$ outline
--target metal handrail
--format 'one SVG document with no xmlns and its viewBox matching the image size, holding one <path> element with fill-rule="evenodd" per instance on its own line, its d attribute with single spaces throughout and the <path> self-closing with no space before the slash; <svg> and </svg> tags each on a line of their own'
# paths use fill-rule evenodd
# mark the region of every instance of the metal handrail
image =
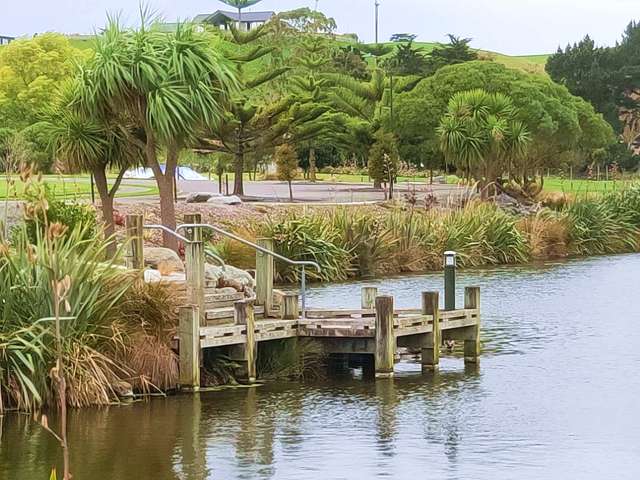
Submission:
<svg viewBox="0 0 640 480">
<path fill-rule="evenodd" d="M 180 240 L 184 242 L 190 244 L 194 242 L 181 235 L 175 231 L 163 225 L 157 224 L 150 224 L 148 225 L 143 225 L 143 229 L 153 229 L 160 230 L 171 235 Z"/>
<path fill-rule="evenodd" d="M 206 228 L 250 247 L 257 251 L 275 258 L 288 264 L 301 267 L 301 293 L 302 313 L 304 318 L 306 315 L 306 273 L 305 266 L 313 266 L 319 272 L 321 272 L 321 267 L 317 262 L 309 261 L 296 261 L 283 256 L 247 240 L 220 228 L 209 224 L 183 224 L 176 227 L 176 232 L 184 229 L 193 228 Z"/>
</svg>

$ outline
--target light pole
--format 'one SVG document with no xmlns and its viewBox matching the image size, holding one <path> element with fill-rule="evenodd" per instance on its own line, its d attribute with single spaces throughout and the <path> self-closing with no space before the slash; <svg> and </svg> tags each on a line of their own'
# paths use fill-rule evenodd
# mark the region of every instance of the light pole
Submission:
<svg viewBox="0 0 640 480">
<path fill-rule="evenodd" d="M 317 11 L 318 9 L 319 0 L 315 0 L 315 9 L 313 10 Z"/>
<path fill-rule="evenodd" d="M 450 311 L 455 309 L 456 270 L 457 258 L 456 260 L 457 254 L 453 251 L 446 251 L 444 254 L 444 274 L 445 306 L 445 310 Z"/>
<path fill-rule="evenodd" d="M 379 8 L 380 4 L 378 0 L 374 0 L 375 8 L 375 43 L 378 44 L 379 40 Z"/>
</svg>

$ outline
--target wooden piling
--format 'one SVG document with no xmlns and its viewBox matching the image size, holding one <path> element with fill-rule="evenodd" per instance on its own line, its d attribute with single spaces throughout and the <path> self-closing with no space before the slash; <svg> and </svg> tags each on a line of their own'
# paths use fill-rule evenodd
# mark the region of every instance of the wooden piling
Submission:
<svg viewBox="0 0 640 480">
<path fill-rule="evenodd" d="M 256 381 L 257 375 L 256 360 L 257 362 L 257 343 L 255 333 L 256 328 L 254 310 L 254 301 L 250 299 L 245 299 L 234 303 L 234 319 L 236 324 L 246 326 L 246 343 L 242 346 L 239 359 L 242 365 L 241 378 L 246 381 L 252 383 Z"/>
<path fill-rule="evenodd" d="M 441 334 L 439 314 L 439 292 L 422 292 L 422 315 L 431 315 L 433 318 L 433 329 L 431 333 L 427 334 L 426 341 L 426 345 L 422 349 L 422 368 L 428 370 L 436 369 L 439 364 L 440 354 Z"/>
<path fill-rule="evenodd" d="M 143 233 L 144 218 L 143 215 L 127 215 L 125 221 L 127 244 L 125 259 L 126 265 L 128 269 L 134 269 L 138 270 L 144 268 L 143 243 L 144 242 Z"/>
<path fill-rule="evenodd" d="M 361 305 L 362 309 L 366 310 L 370 310 L 375 308 L 375 300 L 378 295 L 378 287 L 363 287 L 361 293 Z"/>
<path fill-rule="evenodd" d="M 202 230 L 199 226 L 187 229 L 185 236 L 191 241 L 185 245 L 185 265 L 188 302 L 198 307 L 200 316 L 200 326 L 206 326 L 205 295 L 204 296 L 205 284 L 205 258 Z M 187 223 L 201 223 L 201 214 L 192 214 L 184 216 Z"/>
<path fill-rule="evenodd" d="M 256 254 L 256 304 L 265 306 L 265 316 L 269 316 L 273 308 L 273 283 L 275 267 L 274 262 L 274 258 L 270 255 L 258 251 Z M 265 238 L 258 238 L 256 244 L 268 250 L 273 251 L 273 239 Z"/>
<path fill-rule="evenodd" d="M 299 297 L 297 294 L 286 294 L 282 297 L 281 310 L 281 319 L 286 320 L 294 320 L 300 318 Z"/>
<path fill-rule="evenodd" d="M 375 300 L 376 315 L 375 348 L 375 375 L 379 378 L 392 377 L 394 372 L 394 356 L 396 348 L 396 342 L 394 328 L 394 300 L 392 296 L 378 296 Z"/>
<path fill-rule="evenodd" d="M 200 315 L 197 307 L 192 305 L 179 307 L 179 329 L 178 333 L 180 354 L 179 359 L 179 381 L 181 388 L 198 391 L 200 387 L 200 324 L 199 319 Z"/>
<path fill-rule="evenodd" d="M 464 343 L 464 358 L 466 363 L 478 363 L 480 354 L 480 330 L 481 326 L 480 313 L 480 287 L 465 287 L 465 301 L 464 305 L 465 309 L 477 310 L 477 321 L 474 326 L 468 327 L 468 334 L 465 338 Z"/>
</svg>

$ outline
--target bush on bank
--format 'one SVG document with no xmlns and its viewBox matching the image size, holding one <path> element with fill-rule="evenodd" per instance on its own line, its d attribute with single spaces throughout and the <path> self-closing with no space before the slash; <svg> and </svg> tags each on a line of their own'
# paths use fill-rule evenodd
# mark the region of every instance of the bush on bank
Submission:
<svg viewBox="0 0 640 480">
<path fill-rule="evenodd" d="M 640 235 L 640 187 L 633 187 L 626 190 L 595 198 L 565 199 L 557 209 L 544 208 L 531 216 L 520 216 L 509 213 L 490 203 L 472 202 L 462 208 L 451 210 L 409 208 L 343 207 L 297 211 L 263 222 L 242 226 L 242 236 L 253 238 L 262 236 L 275 238 L 277 252 L 295 260 L 310 260 L 319 262 L 322 272 L 306 271 L 314 281 L 341 281 L 349 279 L 441 269 L 443 251 L 457 250 L 461 267 L 523 263 L 533 260 L 620 253 L 638 251 Z M 224 258 L 247 267 L 255 264 L 255 253 L 231 241 L 223 241 L 216 246 Z M 300 271 L 285 264 L 277 264 L 277 277 L 282 282 L 297 282 Z"/>
</svg>

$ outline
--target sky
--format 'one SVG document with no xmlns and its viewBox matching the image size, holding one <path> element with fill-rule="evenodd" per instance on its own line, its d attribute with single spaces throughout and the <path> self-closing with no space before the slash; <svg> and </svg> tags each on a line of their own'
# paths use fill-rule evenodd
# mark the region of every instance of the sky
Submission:
<svg viewBox="0 0 640 480">
<path fill-rule="evenodd" d="M 587 32 L 600 45 L 612 45 L 619 39 L 624 28 L 631 19 L 640 19 L 640 0 L 380 0 L 380 38 L 386 40 L 394 33 L 416 33 L 421 41 L 445 41 L 448 33 L 473 38 L 472 47 L 515 55 L 550 53 L 570 42 L 580 40 Z M 107 13 L 118 13 L 131 23 L 135 22 L 139 8 L 138 0 L 0 0 L 0 35 L 20 36 L 49 31 L 68 33 L 90 33 L 104 25 Z M 374 0 L 318 0 L 319 9 L 336 19 L 340 33 L 356 33 L 361 40 L 369 42 L 374 40 Z M 216 0 L 146 0 L 145 4 L 162 14 L 167 21 L 190 18 L 200 13 L 209 13 L 219 9 L 230 8 Z M 307 6 L 314 9 L 315 0 L 264 0 L 249 10 L 271 10 L 280 11 Z"/>
</svg>

